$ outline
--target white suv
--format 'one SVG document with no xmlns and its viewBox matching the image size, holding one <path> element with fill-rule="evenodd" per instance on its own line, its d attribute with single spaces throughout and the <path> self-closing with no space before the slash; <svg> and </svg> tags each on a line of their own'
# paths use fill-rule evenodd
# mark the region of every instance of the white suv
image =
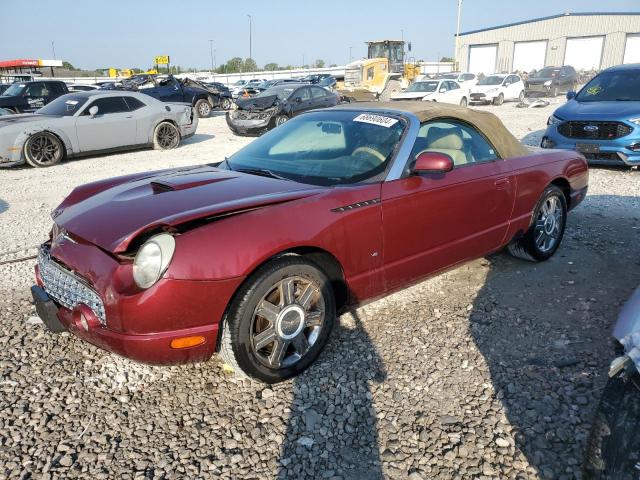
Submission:
<svg viewBox="0 0 640 480">
<path fill-rule="evenodd" d="M 525 87 L 523 82 L 519 75 L 513 74 L 492 74 L 478 81 L 476 85 L 470 88 L 470 103 L 492 103 L 495 105 L 500 105 L 506 100 L 516 100 L 523 101 L 525 94 Z"/>
</svg>

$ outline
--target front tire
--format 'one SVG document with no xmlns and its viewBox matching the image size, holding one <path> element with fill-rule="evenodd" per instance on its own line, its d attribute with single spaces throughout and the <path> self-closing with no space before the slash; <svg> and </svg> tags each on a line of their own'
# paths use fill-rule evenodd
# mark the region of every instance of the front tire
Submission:
<svg viewBox="0 0 640 480">
<path fill-rule="evenodd" d="M 249 278 L 240 290 L 231 304 L 224 321 L 220 347 L 220 354 L 225 363 L 237 372 L 271 384 L 279 382 L 299 374 L 315 361 L 328 340 L 335 318 L 335 298 L 330 282 L 324 273 L 314 264 L 299 256 L 287 255 L 270 261 Z"/>
<path fill-rule="evenodd" d="M 461 101 L 460 102 L 460 106 L 465 107 L 467 107 L 468 104 L 467 99 L 466 97 L 462 97 Z"/>
<path fill-rule="evenodd" d="M 553 98 L 554 98 L 558 96 L 558 86 L 554 86 L 550 89 L 549 96 Z"/>
<path fill-rule="evenodd" d="M 226 111 L 231 109 L 232 102 L 231 99 L 225 97 L 224 99 L 223 97 L 221 104 L 221 108 Z"/>
<path fill-rule="evenodd" d="M 389 101 L 392 95 L 401 91 L 402 87 L 401 82 L 397 80 L 389 80 L 383 90 L 379 96 L 379 101 Z"/>
<path fill-rule="evenodd" d="M 524 102 L 525 98 L 525 90 L 521 91 L 518 97 L 519 102 Z"/>
<path fill-rule="evenodd" d="M 493 101 L 493 105 L 499 106 L 503 104 L 504 100 L 504 96 L 501 92 L 498 96 L 499 97 L 495 97 Z"/>
<path fill-rule="evenodd" d="M 288 121 L 288 117 L 285 115 L 278 115 L 275 120 L 275 127 L 277 127 L 287 122 Z"/>
<path fill-rule="evenodd" d="M 513 256 L 530 261 L 545 261 L 553 255 L 561 243 L 566 225 L 567 211 L 566 199 L 561 189 L 554 185 L 550 185 L 546 188 L 536 206 L 529 230 L 521 237 L 511 242 L 508 246 L 508 250 Z"/>
<path fill-rule="evenodd" d="M 58 164 L 62 159 L 64 155 L 64 148 L 59 138 L 48 132 L 39 132 L 31 136 L 25 143 L 23 151 L 25 159 L 30 166 L 37 167 L 49 167 Z"/>
<path fill-rule="evenodd" d="M 205 118 L 209 117 L 210 114 L 212 109 L 211 104 L 205 99 L 201 99 L 196 102 L 194 107 L 197 113 L 199 118 Z"/>
<path fill-rule="evenodd" d="M 155 150 L 169 150 L 175 148 L 179 145 L 181 139 L 179 129 L 172 123 L 167 121 L 163 121 L 156 126 L 153 137 L 153 145 Z"/>
</svg>

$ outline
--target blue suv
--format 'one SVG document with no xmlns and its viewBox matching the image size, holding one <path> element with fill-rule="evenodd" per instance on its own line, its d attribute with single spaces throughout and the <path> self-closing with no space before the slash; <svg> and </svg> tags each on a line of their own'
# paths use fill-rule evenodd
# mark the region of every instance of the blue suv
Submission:
<svg viewBox="0 0 640 480">
<path fill-rule="evenodd" d="M 549 117 L 545 134 L 540 147 L 559 149 L 575 150 L 583 154 L 590 164 L 640 166 L 640 64 L 628 64 L 609 68 L 603 71 L 586 84 L 578 93 L 571 91 L 567 93 L 568 102 L 560 107 Z"/>
</svg>

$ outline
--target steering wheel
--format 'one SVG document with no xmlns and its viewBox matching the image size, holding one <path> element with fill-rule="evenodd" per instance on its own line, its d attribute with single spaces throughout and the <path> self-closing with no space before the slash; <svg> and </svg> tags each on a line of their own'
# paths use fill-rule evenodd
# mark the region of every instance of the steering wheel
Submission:
<svg viewBox="0 0 640 480">
<path fill-rule="evenodd" d="M 384 162 L 386 158 L 382 153 L 375 149 L 370 147 L 363 146 L 356 148 L 352 153 L 352 157 L 359 153 L 365 153 L 378 159 L 380 163 Z M 380 165 L 371 163 L 374 167 Z"/>
</svg>

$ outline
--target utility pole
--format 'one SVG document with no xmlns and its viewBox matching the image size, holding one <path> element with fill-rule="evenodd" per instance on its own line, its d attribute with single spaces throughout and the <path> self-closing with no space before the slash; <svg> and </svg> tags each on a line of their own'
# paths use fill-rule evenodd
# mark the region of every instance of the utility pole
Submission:
<svg viewBox="0 0 640 480">
<path fill-rule="evenodd" d="M 305 62 L 305 56 L 303 52 L 302 57 L 302 63 L 301 67 L 304 68 Z"/>
<path fill-rule="evenodd" d="M 350 46 L 349 47 L 349 63 L 353 62 L 352 61 L 352 48 L 354 47 Z"/>
<path fill-rule="evenodd" d="M 454 65 L 454 70 L 458 71 L 458 54 L 459 44 L 460 24 L 462 4 L 462 0 L 457 0 L 457 22 L 455 42 Z"/>
<path fill-rule="evenodd" d="M 53 56 L 54 61 L 56 59 L 55 46 L 55 42 L 53 41 L 51 41 L 51 44 Z"/>
<path fill-rule="evenodd" d="M 213 74 L 215 70 L 214 66 L 213 47 L 213 40 L 210 39 L 209 41 L 210 45 L 210 52 L 211 66 L 211 70 L 212 74 Z"/>
<path fill-rule="evenodd" d="M 249 58 L 252 59 L 252 17 L 250 14 L 246 14 L 249 19 Z"/>
<path fill-rule="evenodd" d="M 214 68 L 215 71 L 217 68 L 216 50 L 217 49 L 213 49 Z"/>
</svg>

